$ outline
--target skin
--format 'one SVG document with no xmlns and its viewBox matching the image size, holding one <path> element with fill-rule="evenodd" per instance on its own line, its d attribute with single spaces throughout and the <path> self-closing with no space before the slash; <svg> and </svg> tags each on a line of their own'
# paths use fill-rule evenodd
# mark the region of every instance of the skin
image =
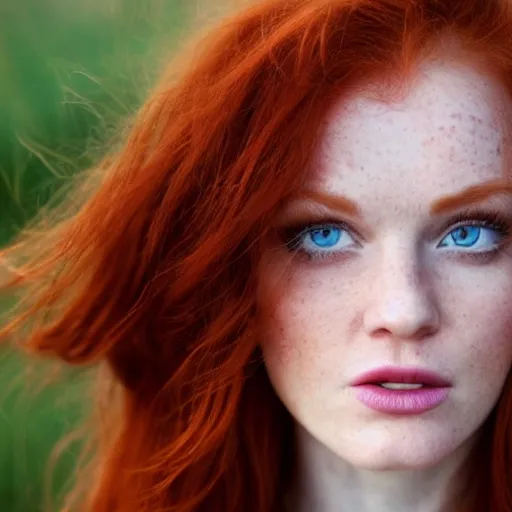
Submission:
<svg viewBox="0 0 512 512">
<path fill-rule="evenodd" d="M 403 96 L 391 102 L 360 92 L 335 104 L 325 123 L 305 192 L 346 198 L 359 212 L 335 208 L 340 199 L 325 205 L 310 198 L 298 198 L 287 205 L 276 220 L 276 235 L 265 252 L 260 275 L 260 304 L 264 329 L 262 348 L 269 377 L 277 394 L 297 424 L 298 477 L 292 510 L 324 512 L 338 511 L 429 512 L 444 510 L 454 487 L 454 477 L 464 463 L 480 429 L 499 398 L 512 362 L 510 334 L 512 327 L 512 257 L 507 241 L 490 228 L 481 228 L 478 252 L 488 252 L 498 242 L 503 246 L 497 254 L 478 260 L 471 256 L 478 250 L 457 245 L 450 237 L 458 228 L 449 221 L 463 209 L 435 215 L 433 205 L 474 185 L 507 178 L 509 136 L 503 120 L 510 114 L 511 101 L 498 82 L 469 64 L 439 60 L 422 65 Z M 453 384 L 446 401 L 431 411 L 402 417 L 373 411 L 359 401 L 351 382 L 365 371 L 388 365 L 434 370 Z M 330 257 L 312 260 L 304 251 L 318 250 L 309 233 L 300 237 L 298 254 L 285 245 L 280 229 L 304 220 L 318 221 L 327 220 L 348 223 Z M 503 193 L 487 197 L 470 207 L 472 211 L 496 211 L 509 221 L 512 215 L 512 196 Z"/>
</svg>

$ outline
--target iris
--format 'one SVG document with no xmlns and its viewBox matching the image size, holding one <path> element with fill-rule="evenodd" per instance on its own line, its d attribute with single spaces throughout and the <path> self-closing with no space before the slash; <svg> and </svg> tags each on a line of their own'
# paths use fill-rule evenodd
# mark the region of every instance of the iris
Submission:
<svg viewBox="0 0 512 512">
<path fill-rule="evenodd" d="M 477 226 L 463 226 L 454 230 L 450 233 L 450 237 L 456 245 L 466 247 L 470 247 L 474 245 L 479 239 L 481 234 L 481 227 Z"/>
<path fill-rule="evenodd" d="M 334 227 L 327 226 L 320 228 L 314 229 L 310 231 L 309 236 L 312 242 L 319 247 L 324 248 L 330 248 L 336 245 L 339 241 L 342 235 L 342 230 Z"/>
</svg>

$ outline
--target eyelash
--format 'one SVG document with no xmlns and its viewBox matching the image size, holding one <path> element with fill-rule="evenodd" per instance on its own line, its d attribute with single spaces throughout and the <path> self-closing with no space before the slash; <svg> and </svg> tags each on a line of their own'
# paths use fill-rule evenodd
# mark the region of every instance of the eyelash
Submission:
<svg viewBox="0 0 512 512">
<path fill-rule="evenodd" d="M 469 210 L 461 212 L 444 223 L 441 229 L 444 238 L 457 228 L 471 226 L 480 227 L 494 230 L 498 236 L 499 240 L 495 247 L 490 250 L 474 252 L 468 251 L 461 251 L 462 256 L 478 262 L 486 262 L 503 250 L 511 232 L 511 221 L 501 213 L 497 211 L 473 211 Z M 313 254 L 304 250 L 299 246 L 303 243 L 303 237 L 311 230 L 329 226 L 334 227 L 342 231 L 347 231 L 356 237 L 361 238 L 353 228 L 345 222 L 329 218 L 305 222 L 284 227 L 279 230 L 279 237 L 290 252 L 304 257 L 309 261 L 330 261 L 346 251 L 319 251 Z"/>
</svg>

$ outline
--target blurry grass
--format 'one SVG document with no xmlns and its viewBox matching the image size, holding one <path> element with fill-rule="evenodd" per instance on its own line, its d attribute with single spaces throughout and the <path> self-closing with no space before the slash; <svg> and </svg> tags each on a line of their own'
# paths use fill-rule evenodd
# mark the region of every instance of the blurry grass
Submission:
<svg viewBox="0 0 512 512">
<path fill-rule="evenodd" d="M 22 0 L 18 7 L 0 11 L 0 140 L 0 246 L 10 240 L 16 233 L 74 172 L 91 166 L 103 152 L 104 146 L 116 131 L 120 122 L 134 112 L 153 83 L 159 58 L 171 53 L 186 25 L 186 0 L 149 0 L 145 2 L 130 0 L 89 0 L 77 3 L 81 8 L 70 9 L 70 3 L 56 0 Z"/>
<path fill-rule="evenodd" d="M 0 407 L 0 510 L 7 512 L 44 512 L 45 492 L 48 486 L 50 456 L 57 442 L 76 428 L 77 424 L 85 415 L 88 404 L 83 398 L 84 376 L 68 377 L 63 385 L 45 385 L 40 391 L 33 388 L 34 382 L 44 382 L 43 377 L 47 370 L 46 366 L 31 367 L 32 372 L 28 371 L 26 362 L 20 355 L 4 351 L 0 356 L 0 372 L 3 389 Z M 70 445 L 61 455 L 51 472 L 53 485 L 50 487 L 55 503 L 73 481 L 74 469 L 80 446 L 76 443 Z"/>
</svg>

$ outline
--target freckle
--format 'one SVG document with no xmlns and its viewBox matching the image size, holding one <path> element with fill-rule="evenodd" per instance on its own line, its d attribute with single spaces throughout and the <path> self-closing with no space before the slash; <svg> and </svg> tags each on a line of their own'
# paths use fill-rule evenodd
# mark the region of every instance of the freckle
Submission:
<svg viewBox="0 0 512 512">
<path fill-rule="evenodd" d="M 454 125 L 453 124 L 450 128 L 450 132 L 453 133 L 455 133 L 456 129 L 456 126 Z"/>
<path fill-rule="evenodd" d="M 309 287 L 312 290 L 316 289 L 321 285 L 321 281 L 319 280 L 314 280 L 310 282 Z"/>
<path fill-rule="evenodd" d="M 439 129 L 439 131 L 444 131 L 445 129 L 445 127 L 444 126 L 440 126 Z"/>
<path fill-rule="evenodd" d="M 496 153 L 499 157 L 500 156 L 502 151 L 501 149 L 501 145 L 499 144 L 498 144 L 496 149 Z"/>
</svg>

